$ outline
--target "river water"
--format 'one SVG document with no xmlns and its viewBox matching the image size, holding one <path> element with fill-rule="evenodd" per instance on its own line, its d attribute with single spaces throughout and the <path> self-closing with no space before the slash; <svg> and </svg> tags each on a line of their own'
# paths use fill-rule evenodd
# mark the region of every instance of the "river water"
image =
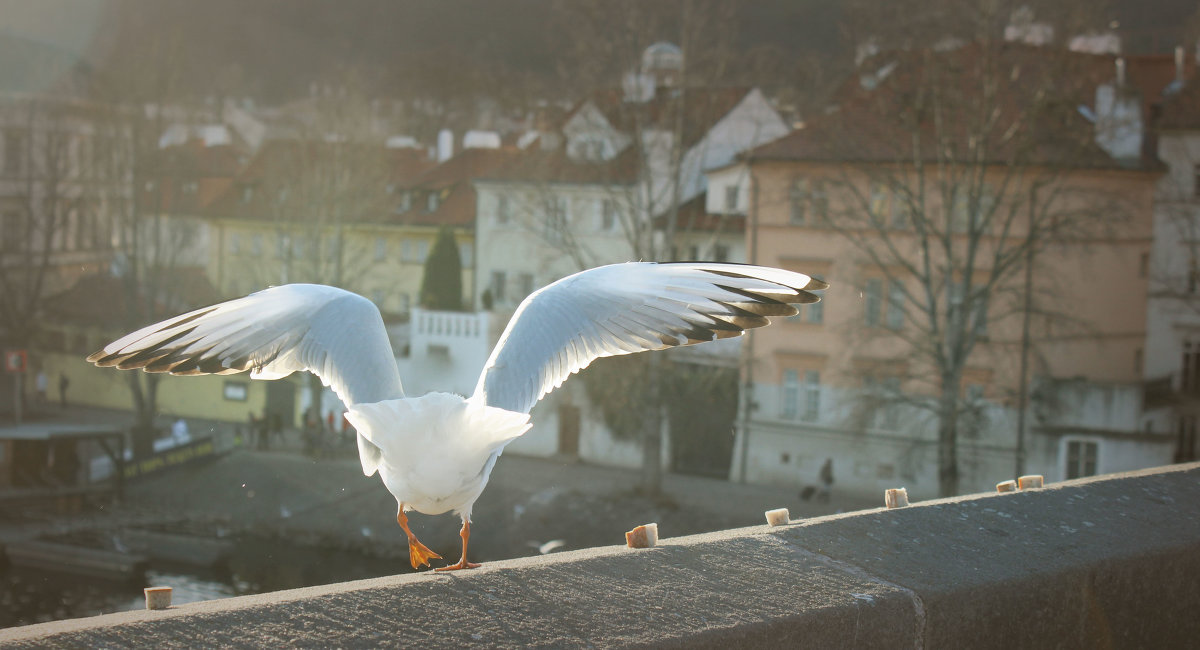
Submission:
<svg viewBox="0 0 1200 650">
<path fill-rule="evenodd" d="M 411 570 L 405 561 L 387 560 L 350 552 L 293 545 L 260 538 L 239 539 L 229 558 L 213 569 L 152 562 L 142 579 L 131 581 L 116 581 L 10 566 L 0 568 L 0 628 L 82 617 L 145 608 L 143 588 L 149 586 L 169 586 L 173 588 L 172 601 L 175 605 L 213 599 L 390 575 Z"/>
</svg>

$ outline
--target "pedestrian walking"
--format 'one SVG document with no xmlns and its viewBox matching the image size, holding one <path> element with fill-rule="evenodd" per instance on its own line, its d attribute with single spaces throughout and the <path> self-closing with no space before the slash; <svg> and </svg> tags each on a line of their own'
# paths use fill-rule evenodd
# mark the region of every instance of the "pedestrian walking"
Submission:
<svg viewBox="0 0 1200 650">
<path fill-rule="evenodd" d="M 272 412 L 269 417 L 269 428 L 268 426 L 269 436 L 276 437 L 281 444 L 283 440 L 283 423 L 281 415 L 277 412 Z"/>
<path fill-rule="evenodd" d="M 819 477 L 821 484 L 818 495 L 819 500 L 825 503 L 830 502 L 831 493 L 831 489 L 834 482 L 832 458 L 827 458 L 819 472 Z"/>
<path fill-rule="evenodd" d="M 36 376 L 37 406 L 40 408 L 45 406 L 48 402 L 47 392 L 48 388 L 48 379 L 44 371 L 40 370 L 39 371 Z"/>
</svg>

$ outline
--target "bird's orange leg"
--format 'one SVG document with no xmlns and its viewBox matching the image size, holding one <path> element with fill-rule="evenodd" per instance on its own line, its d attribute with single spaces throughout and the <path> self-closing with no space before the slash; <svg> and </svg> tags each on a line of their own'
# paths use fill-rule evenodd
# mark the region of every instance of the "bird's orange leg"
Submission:
<svg viewBox="0 0 1200 650">
<path fill-rule="evenodd" d="M 458 563 L 444 567 L 436 568 L 435 571 L 440 572 L 476 568 L 481 566 L 481 564 L 467 561 L 468 542 L 470 533 L 470 521 L 464 518 L 462 527 L 460 531 L 460 535 L 462 539 L 462 554 Z"/>
<path fill-rule="evenodd" d="M 397 516 L 397 521 L 408 537 L 410 554 L 410 563 L 413 569 L 418 569 L 420 565 L 429 566 L 429 559 L 441 559 L 442 556 L 434 552 L 420 542 L 411 531 L 408 525 L 407 517 L 403 510 L 403 506 L 401 506 Z"/>
</svg>

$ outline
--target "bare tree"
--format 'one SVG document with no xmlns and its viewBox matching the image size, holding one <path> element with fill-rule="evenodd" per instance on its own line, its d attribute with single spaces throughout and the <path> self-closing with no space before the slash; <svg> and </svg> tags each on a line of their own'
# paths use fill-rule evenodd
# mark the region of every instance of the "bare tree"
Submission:
<svg viewBox="0 0 1200 650">
<path fill-rule="evenodd" d="M 973 434 L 979 413 L 978 395 L 964 395 L 965 374 L 985 343 L 994 350 L 1004 345 L 1020 358 L 1017 417 L 1024 418 L 1027 374 L 1032 363 L 1031 327 L 1043 332 L 1086 329 L 1087 324 L 1053 308 L 1053 273 L 1037 274 L 1047 251 L 1119 232 L 1130 208 L 1115 189 L 1110 193 L 1081 177 L 1079 170 L 1136 166 L 1141 150 L 1124 152 L 1131 160 L 1118 160 L 1117 142 L 1106 151 L 1096 144 L 1102 127 L 1079 113 L 1078 105 L 1091 106 L 1096 87 L 1113 74 L 1109 63 L 1059 49 L 1012 42 L 999 38 L 1012 8 L 1001 2 L 978 2 L 947 13 L 943 20 L 910 31 L 925 42 L 902 41 L 903 48 L 869 56 L 835 99 L 837 109 L 809 124 L 808 157 L 833 162 L 826 175 L 797 179 L 787 195 L 793 223 L 831 229 L 851 246 L 863 275 L 855 279 L 865 301 L 862 325 L 849 331 L 858 348 L 877 351 L 879 360 L 853 370 L 869 387 L 859 420 L 898 403 L 929 414 L 936 420 L 939 491 L 945 496 L 959 493 L 959 441 L 964 433 Z M 1022 333 L 1002 340 L 988 337 L 1000 325 Z M 1023 422 L 1019 423 L 1017 465 L 1023 464 Z M 1126 88 L 1116 83 L 1117 106 Z"/>
<path fill-rule="evenodd" d="M 72 154 L 81 123 L 76 102 L 72 99 L 49 97 L 22 97 L 5 101 L 0 107 L 4 141 L 3 173 L 8 195 L 0 199 L 0 323 L 7 346 L 27 350 L 35 344 L 40 327 L 43 304 L 48 295 L 62 286 L 63 256 L 85 235 L 77 163 Z M 21 419 L 22 393 L 19 374 L 14 406 L 16 419 Z"/>
<path fill-rule="evenodd" d="M 165 166 L 159 140 L 169 125 L 208 117 L 203 108 L 192 108 L 183 101 L 188 97 L 179 50 L 179 31 L 168 29 L 116 47 L 98 69 L 91 93 L 95 99 L 110 107 L 108 118 L 95 123 L 90 167 L 105 204 L 116 247 L 114 266 L 126 290 L 126 327 L 131 330 L 200 305 L 188 304 L 181 269 L 197 233 L 195 224 L 172 217 L 185 179 L 177 178 Z M 152 454 L 158 406 L 159 373 L 126 373 L 133 402 L 134 422 L 132 429 L 134 455 L 139 458 Z"/>
<path fill-rule="evenodd" d="M 353 74 L 347 73 L 338 85 L 319 85 L 295 112 L 296 128 L 291 138 L 267 142 L 259 153 L 251 174 L 244 178 L 244 199 L 239 215 L 266 228 L 255 226 L 257 239 L 264 231 L 273 234 L 275 240 L 246 242 L 257 249 L 253 255 L 239 257 L 235 273 L 248 280 L 244 289 L 293 282 L 311 282 L 345 287 L 353 284 L 369 270 L 375 255 L 363 237 L 350 236 L 357 224 L 375 222 L 387 215 L 394 197 L 389 194 L 390 164 L 383 142 L 372 131 L 371 103 L 360 90 Z M 316 377 L 309 381 L 312 408 L 318 416 L 324 388 Z"/>
<path fill-rule="evenodd" d="M 613 181 L 596 183 L 606 189 L 602 218 L 613 222 L 627 248 L 626 259 L 667 261 L 678 258 L 677 240 L 694 224 L 680 221 L 680 205 L 696 193 L 708 141 L 704 137 L 710 127 L 746 95 L 745 89 L 713 88 L 712 81 L 725 79 L 733 54 L 737 2 L 684 0 L 669 3 L 603 2 L 565 5 L 558 18 L 571 26 L 573 56 L 564 57 L 564 75 L 576 89 L 589 93 L 575 119 L 585 119 L 582 109 L 597 110 L 617 135 L 607 142 L 568 135 L 568 164 L 588 161 L 609 173 Z M 642 440 L 642 491 L 650 496 L 660 494 L 662 480 L 662 435 L 667 394 L 663 387 L 678 384 L 675 374 L 695 374 L 695 368 L 677 367 L 670 355 L 635 356 L 602 361 L 584 373 L 585 384 L 616 435 Z M 568 254 L 579 268 L 613 262 L 611 250 L 601 248 L 556 208 L 554 187 L 543 192 L 546 208 L 529 212 L 548 221 L 534 224 L 545 242 Z M 611 88 L 619 79 L 621 88 Z"/>
</svg>

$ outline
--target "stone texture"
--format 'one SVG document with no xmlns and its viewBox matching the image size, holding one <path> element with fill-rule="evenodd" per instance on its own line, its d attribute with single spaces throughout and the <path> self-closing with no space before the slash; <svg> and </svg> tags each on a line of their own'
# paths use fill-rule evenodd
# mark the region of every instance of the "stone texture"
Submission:
<svg viewBox="0 0 1200 650">
<path fill-rule="evenodd" d="M 1185 608 L 1200 606 L 1200 592 L 1193 577 L 1200 575 L 1200 470 L 1193 464 L 1184 470 L 1168 469 L 1062 484 L 1039 490 L 941 500 L 897 510 L 877 510 L 843 518 L 825 518 L 778 533 L 799 546 L 855 566 L 876 577 L 912 589 L 920 598 L 926 611 L 925 644 L 929 647 L 1179 647 L 1200 636 L 1200 618 L 1183 615 Z"/>
<path fill-rule="evenodd" d="M 912 647 L 1184 647 L 1200 635 L 1200 589 L 1200 464 L 1054 486 L 1037 491 L 967 497 L 828 517 L 783 527 L 761 526 L 683 538 L 664 538 L 656 549 L 609 547 L 492 563 L 479 570 L 450 574 L 422 573 L 192 604 L 161 611 L 141 611 L 0 630 L 0 645 L 7 647 L 447 647 L 728 646 L 905 648 Z"/>
</svg>

